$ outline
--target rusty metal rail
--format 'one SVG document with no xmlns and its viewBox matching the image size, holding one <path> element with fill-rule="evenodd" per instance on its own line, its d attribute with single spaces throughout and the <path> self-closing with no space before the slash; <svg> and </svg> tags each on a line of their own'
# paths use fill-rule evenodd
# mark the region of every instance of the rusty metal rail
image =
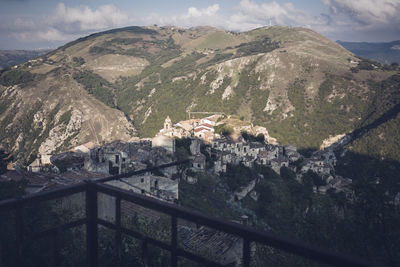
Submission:
<svg viewBox="0 0 400 267">
<path fill-rule="evenodd" d="M 89 180 L 78 184 L 40 193 L 30 195 L 17 199 L 7 200 L 0 202 L 0 211 L 15 210 L 16 259 L 15 257 L 16 266 L 22 266 L 23 250 L 24 243 L 28 240 L 33 240 L 45 236 L 53 236 L 54 243 L 53 262 L 59 263 L 57 234 L 61 231 L 79 226 L 86 225 L 87 267 L 98 267 L 99 240 L 98 225 L 104 226 L 115 231 L 115 246 L 117 255 L 121 254 L 122 233 L 142 241 L 142 253 L 144 260 L 149 257 L 147 248 L 148 243 L 170 252 L 170 266 L 178 267 L 178 258 L 182 257 L 207 266 L 224 266 L 212 260 L 185 250 L 178 246 L 178 219 L 182 219 L 239 237 L 243 240 L 242 265 L 246 267 L 251 266 L 251 243 L 256 242 L 268 246 L 321 263 L 336 266 L 375 266 L 362 259 L 351 257 L 295 240 L 260 231 L 244 225 L 213 217 L 150 197 L 126 191 L 104 183 L 105 182 L 143 173 L 157 169 L 164 168 L 188 162 L 184 161 L 151 168 L 128 174 L 114 176 L 97 180 Z M 45 201 L 68 196 L 78 193 L 85 193 L 85 218 L 77 220 L 31 235 L 24 234 L 24 207 Z M 170 243 L 155 239 L 140 232 L 125 228 L 121 224 L 121 201 L 126 201 L 171 216 Z M 100 193 L 115 197 L 115 222 L 111 222 L 98 218 L 98 193 Z"/>
</svg>

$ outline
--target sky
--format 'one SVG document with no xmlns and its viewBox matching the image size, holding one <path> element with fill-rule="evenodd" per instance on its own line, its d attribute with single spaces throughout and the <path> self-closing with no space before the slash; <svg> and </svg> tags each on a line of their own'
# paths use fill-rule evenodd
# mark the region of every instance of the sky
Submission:
<svg viewBox="0 0 400 267">
<path fill-rule="evenodd" d="M 144 1 L 128 0 L 109 1 L 103 0 L 0 0 L 0 49 L 26 49 L 55 48 L 83 36 L 93 33 L 109 29 L 135 25 L 143 26 L 156 24 L 160 26 L 172 25 L 187 28 L 208 25 L 232 31 L 245 31 L 259 27 L 271 25 L 299 26 L 309 28 L 333 40 L 365 42 L 384 42 L 396 40 L 400 40 L 400 0 L 277 0 L 273 1 L 263 0 L 225 0 L 221 1 L 213 0 L 148 0 Z"/>
</svg>

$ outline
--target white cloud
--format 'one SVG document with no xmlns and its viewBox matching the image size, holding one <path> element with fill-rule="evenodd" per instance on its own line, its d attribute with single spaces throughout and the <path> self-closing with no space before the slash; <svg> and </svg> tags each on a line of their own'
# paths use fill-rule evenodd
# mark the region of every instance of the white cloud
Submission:
<svg viewBox="0 0 400 267">
<path fill-rule="evenodd" d="M 247 30 L 262 26 L 269 25 L 269 23 L 282 25 L 305 26 L 321 23 L 320 18 L 315 18 L 303 11 L 296 8 L 292 3 L 280 4 L 274 1 L 260 4 L 250 0 L 242 0 L 239 5 L 233 9 L 233 14 L 225 17 L 219 14 L 220 8 L 219 4 L 214 4 L 205 8 L 189 7 L 186 13 L 167 17 L 154 13 L 148 16 L 143 20 L 146 24 L 175 25 L 183 27 L 189 27 L 205 25 L 213 26 L 223 28 L 229 30 L 236 30 L 240 31 Z"/>
<path fill-rule="evenodd" d="M 47 41 L 51 42 L 60 41 L 65 41 L 69 40 L 74 37 L 74 35 L 66 34 L 61 32 L 56 29 L 52 28 L 47 28 L 47 29 L 32 31 L 25 31 L 13 33 L 12 34 L 14 37 L 21 41 L 27 42 L 32 41 L 38 42 L 39 41 Z"/>
<path fill-rule="evenodd" d="M 370 41 L 386 41 L 400 38 L 400 0 L 359 0 L 355 1 L 339 0 L 320 0 L 330 9 L 325 13 L 312 15 L 306 11 L 300 9 L 291 2 L 286 3 L 282 3 L 275 1 L 271 1 L 259 3 L 254 0 L 241 0 L 239 4 L 227 13 L 231 14 L 223 16 L 219 13 L 221 11 L 219 5 L 215 4 L 205 8 L 190 7 L 184 14 L 178 14 L 169 17 L 154 13 L 142 20 L 146 24 L 173 25 L 184 27 L 189 27 L 203 25 L 208 25 L 223 28 L 229 30 L 243 31 L 272 24 L 273 25 L 282 25 L 308 27 L 335 40 L 337 39 L 357 41 L 357 40 Z"/>
<path fill-rule="evenodd" d="M 188 9 L 188 13 L 187 16 L 190 17 L 196 17 L 196 18 L 204 16 L 215 16 L 219 9 L 219 5 L 218 4 L 214 4 L 214 5 L 207 7 L 208 8 L 199 9 L 195 7 L 191 7 Z"/>
<path fill-rule="evenodd" d="M 384 23 L 384 24 L 388 23 L 393 20 L 398 21 L 400 20 L 399 16 L 400 12 L 400 0 L 382 0 L 378 1 L 374 0 L 360 0 L 356 1 L 336 0 L 321 0 L 324 4 L 330 7 L 332 13 L 337 14 L 344 14 L 353 19 L 363 24 Z"/>
<path fill-rule="evenodd" d="M 400 38 L 400 0 L 360 0 L 356 1 L 336 0 L 320 0 L 329 8 L 336 31 L 349 40 L 358 41 L 356 40 L 373 41 L 387 41 Z"/>
<path fill-rule="evenodd" d="M 94 8 L 84 5 L 71 7 L 64 3 L 59 3 L 53 13 L 47 16 L 37 17 L 23 17 L 6 21 L 0 25 L 0 33 L 4 36 L 10 36 L 24 43 L 37 42 L 65 42 L 95 32 L 112 28 L 142 24 L 174 25 L 182 27 L 190 27 L 207 25 L 222 28 L 228 30 L 243 31 L 272 24 L 273 25 L 301 26 L 310 28 L 333 39 L 339 39 L 351 41 L 386 41 L 400 38 L 400 0 L 359 0 L 355 1 L 339 0 L 320 0 L 328 9 L 326 14 L 312 15 L 290 2 L 282 3 L 275 1 L 257 2 L 253 0 L 241 0 L 238 5 L 228 10 L 221 10 L 220 5 L 216 3 L 205 7 L 190 7 L 184 13 L 167 16 L 157 13 L 131 18 L 125 10 L 121 10 L 112 4 L 102 5 Z"/>
<path fill-rule="evenodd" d="M 78 8 L 74 8 L 68 7 L 63 3 L 59 3 L 56 10 L 56 14 L 50 19 L 50 23 L 56 26 L 60 26 L 66 29 L 71 29 L 83 31 L 95 30 L 99 30 L 109 28 L 121 26 L 125 25 L 129 23 L 129 19 L 128 15 L 124 13 L 117 8 L 113 5 L 104 5 L 100 6 L 95 10 L 90 9 L 88 6 L 82 6 Z"/>
<path fill-rule="evenodd" d="M 399 12 L 400 14 L 400 0 L 382 0 L 378 2 L 373 0 L 346 1 L 342 0 L 322 0 L 322 2 L 330 8 L 332 14 L 340 15 L 341 14 L 363 26 L 373 25 L 386 24 L 393 22 L 400 21 Z"/>
<path fill-rule="evenodd" d="M 300 26 L 307 26 L 311 24 L 315 24 L 317 20 L 305 12 L 297 8 L 291 3 L 280 4 L 274 1 L 260 4 L 250 0 L 242 0 L 236 9 L 236 13 L 230 17 L 230 26 L 239 30 L 247 30 L 249 27 L 252 28 L 272 24 Z"/>
<path fill-rule="evenodd" d="M 223 27 L 226 22 L 222 16 L 218 14 L 219 8 L 220 10 L 219 4 L 213 4 L 213 5 L 203 8 L 192 7 L 188 8 L 186 12 L 182 14 L 178 14 L 173 16 L 163 16 L 157 13 L 153 13 L 146 17 L 141 20 L 146 24 L 172 25 L 183 27 L 205 26 L 204 25 L 219 27 Z"/>
<path fill-rule="evenodd" d="M 121 11 L 113 5 L 104 5 L 100 6 L 96 9 L 92 9 L 87 6 L 73 7 L 68 7 L 63 3 L 59 3 L 53 15 L 40 17 L 22 18 L 18 18 L 11 22 L 0 26 L 3 32 L 7 32 L 13 37 L 22 42 L 51 42 L 70 41 L 79 37 L 96 31 L 129 25 L 129 16 L 125 13 Z"/>
<path fill-rule="evenodd" d="M 24 19 L 20 18 L 18 18 L 14 20 L 11 27 L 16 30 L 25 30 L 34 29 L 36 28 L 36 24 L 33 19 L 28 18 Z"/>
</svg>

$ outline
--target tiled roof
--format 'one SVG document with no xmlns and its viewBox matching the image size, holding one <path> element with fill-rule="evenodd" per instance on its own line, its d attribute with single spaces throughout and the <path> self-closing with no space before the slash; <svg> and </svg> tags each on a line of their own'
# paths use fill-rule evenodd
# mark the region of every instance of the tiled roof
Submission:
<svg viewBox="0 0 400 267">
<path fill-rule="evenodd" d="M 214 127 L 210 124 L 206 123 L 202 124 L 199 126 L 204 126 L 209 128 L 213 128 Z"/>
<path fill-rule="evenodd" d="M 196 128 L 195 127 L 194 132 L 197 132 L 195 133 L 205 130 L 206 131 L 210 131 L 210 129 L 209 128 L 205 128 L 205 127 L 200 126 Z"/>
</svg>

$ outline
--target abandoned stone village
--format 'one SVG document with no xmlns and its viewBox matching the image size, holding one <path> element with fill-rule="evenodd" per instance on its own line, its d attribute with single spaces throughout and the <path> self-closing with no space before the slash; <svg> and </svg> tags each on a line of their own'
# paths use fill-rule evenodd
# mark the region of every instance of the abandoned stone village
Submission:
<svg viewBox="0 0 400 267">
<path fill-rule="evenodd" d="M 291 168 L 296 174 L 296 179 L 301 182 L 303 174 L 311 170 L 320 176 L 324 183 L 314 190 L 319 193 L 324 194 L 328 189 L 333 188 L 338 191 L 345 191 L 351 180 L 335 175 L 336 158 L 332 148 L 328 147 L 313 153 L 311 157 L 305 158 L 299 154 L 295 146 L 288 145 L 284 146 L 267 137 L 264 142 L 256 141 L 246 141 L 241 135 L 234 137 L 227 137 L 216 133 L 214 128 L 220 124 L 219 119 L 222 115 L 217 114 L 199 119 L 191 119 L 173 124 L 169 117 L 165 118 L 164 126 L 153 139 L 142 139 L 127 143 L 118 141 L 102 146 L 89 142 L 75 147 L 68 152 L 52 155 L 39 155 L 35 161 L 28 166 L 28 173 L 10 165 L 9 171 L 0 176 L 1 181 L 26 179 L 28 183 L 27 188 L 28 193 L 34 193 L 87 180 L 132 172 L 176 161 L 179 160 L 176 149 L 177 139 L 185 138 L 190 141 L 190 154 L 191 164 L 183 169 L 176 166 L 170 167 L 151 173 L 124 178 L 108 183 L 120 188 L 173 203 L 179 202 L 179 183 L 183 180 L 194 185 L 198 182 L 195 173 L 200 172 L 205 172 L 217 174 L 227 171 L 229 164 L 236 165 L 241 164 L 251 168 L 256 164 L 268 166 L 279 175 L 282 167 Z M 212 229 L 183 223 L 179 223 L 179 231 L 183 244 L 187 249 L 211 254 L 225 264 L 234 263 L 239 263 L 241 258 L 241 244 L 238 238 L 222 234 Z M 141 217 L 150 222 L 157 222 L 160 218 L 160 214 L 131 203 L 127 203 L 121 206 L 125 214 Z M 254 180 L 232 193 L 232 201 L 239 201 L 248 195 L 253 198 L 257 198 L 254 189 L 258 181 Z M 115 213 L 114 200 L 99 197 L 99 216 L 112 219 Z M 265 128 L 257 127 L 242 129 L 258 134 L 267 133 Z M 294 162 L 302 158 L 301 168 Z M 79 198 L 72 201 L 78 203 Z"/>
</svg>

